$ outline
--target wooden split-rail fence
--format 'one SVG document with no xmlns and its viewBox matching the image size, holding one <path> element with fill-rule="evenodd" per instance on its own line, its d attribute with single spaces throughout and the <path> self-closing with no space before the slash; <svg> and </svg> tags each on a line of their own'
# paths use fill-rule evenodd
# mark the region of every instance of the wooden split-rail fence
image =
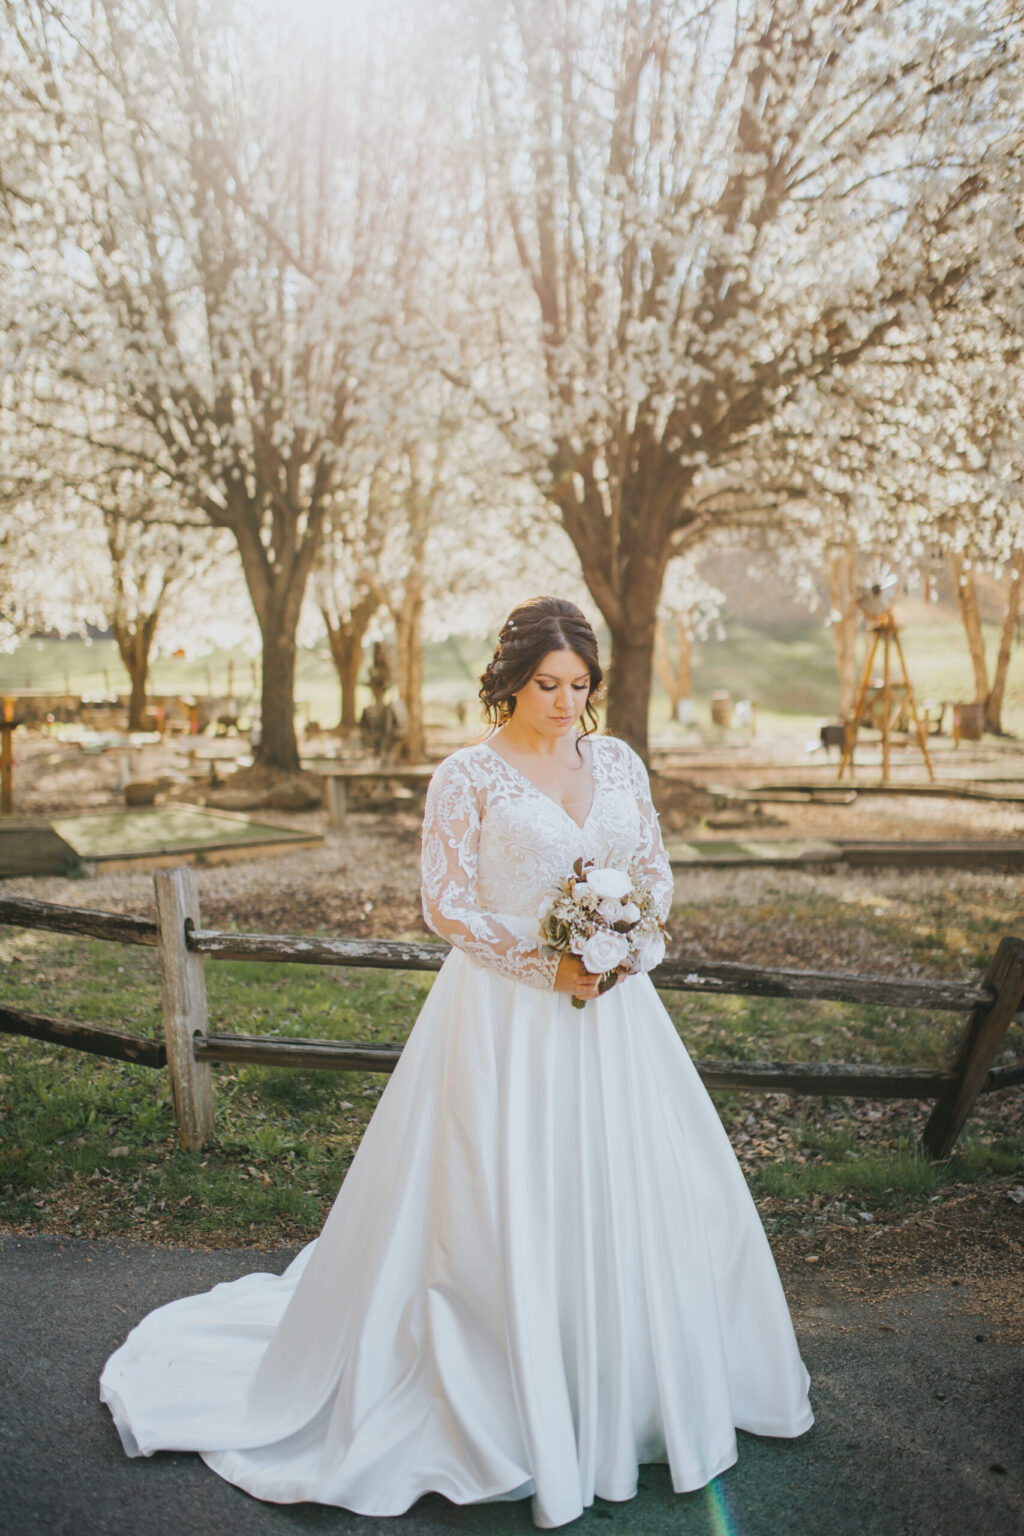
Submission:
<svg viewBox="0 0 1024 1536">
<path fill-rule="evenodd" d="M 116 1029 L 51 1018 L 0 1003 L 0 1031 L 168 1071 L 181 1146 L 197 1150 L 215 1136 L 211 1063 L 242 1063 L 339 1070 L 391 1072 L 403 1046 L 215 1032 L 209 1028 L 204 969 L 206 959 L 257 960 L 436 972 L 449 950 L 436 943 L 245 934 L 205 929 L 201 924 L 196 878 L 189 867 L 156 873 L 156 920 L 22 899 L 0 897 L 0 923 L 157 948 L 160 962 L 164 1038 L 157 1040 Z M 878 1005 L 969 1015 L 947 1069 L 872 1064 L 694 1061 L 707 1088 L 935 1101 L 921 1138 L 924 1152 L 933 1159 L 948 1156 L 979 1095 L 1024 1083 L 1024 1059 L 996 1067 L 1008 1028 L 1024 1004 L 1024 940 L 1004 936 L 980 985 L 923 978 L 904 979 L 678 960 L 665 961 L 652 975 L 658 989 Z"/>
</svg>

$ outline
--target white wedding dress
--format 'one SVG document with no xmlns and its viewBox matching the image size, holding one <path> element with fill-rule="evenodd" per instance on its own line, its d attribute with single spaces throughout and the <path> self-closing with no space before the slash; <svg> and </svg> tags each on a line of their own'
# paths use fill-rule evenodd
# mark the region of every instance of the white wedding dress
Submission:
<svg viewBox="0 0 1024 1536">
<path fill-rule="evenodd" d="M 264 1501 L 316 1501 L 373 1516 L 398 1515 L 431 1489 L 458 1503 L 532 1496 L 534 1523 L 551 1528 L 572 1520 L 595 1498 L 629 1500 L 642 1462 L 667 1462 L 676 1491 L 699 1489 L 736 1460 L 735 1426 L 768 1436 L 798 1436 L 812 1424 L 807 1379 L 771 1251 L 723 1127 L 648 976 L 633 975 L 581 1010 L 551 988 L 556 962 L 537 951 L 538 902 L 579 856 L 644 870 L 666 915 L 673 885 L 641 758 L 615 737 L 589 737 L 593 800 L 583 827 L 485 742 L 458 750 L 439 766 L 430 784 L 423 831 L 423 906 L 429 925 L 452 944 L 323 1228 L 280 1276 L 259 1272 L 162 1306 L 145 1317 L 103 1367 L 101 1389 L 129 1456 L 194 1449 L 216 1473 Z"/>
</svg>

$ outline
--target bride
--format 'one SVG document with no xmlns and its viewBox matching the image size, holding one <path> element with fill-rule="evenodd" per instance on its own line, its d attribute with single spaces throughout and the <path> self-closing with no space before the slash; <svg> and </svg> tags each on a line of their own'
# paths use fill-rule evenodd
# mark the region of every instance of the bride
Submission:
<svg viewBox="0 0 1024 1536">
<path fill-rule="evenodd" d="M 573 603 L 543 596 L 513 610 L 480 686 L 493 733 L 442 761 L 430 782 L 423 829 L 421 894 L 427 924 L 452 945 L 321 1232 L 280 1275 L 255 1273 L 151 1311 L 105 1364 L 100 1387 L 129 1456 L 194 1449 L 215 1472 L 264 1501 L 315 1501 L 370 1515 L 398 1515 L 431 1489 L 458 1503 L 532 1496 L 535 1525 L 549 1529 L 573 1520 L 595 1499 L 631 1499 L 642 1462 L 667 1462 L 676 1491 L 699 1489 L 737 1460 L 735 1427 L 766 1436 L 798 1436 L 812 1424 L 807 1379 L 768 1242 L 721 1123 L 648 976 L 633 973 L 601 995 L 578 959 L 538 948 L 538 903 L 579 857 L 641 872 L 667 917 L 673 885 L 642 760 L 621 739 L 594 735 L 593 695 L 602 677 L 593 629 Z"/>
</svg>

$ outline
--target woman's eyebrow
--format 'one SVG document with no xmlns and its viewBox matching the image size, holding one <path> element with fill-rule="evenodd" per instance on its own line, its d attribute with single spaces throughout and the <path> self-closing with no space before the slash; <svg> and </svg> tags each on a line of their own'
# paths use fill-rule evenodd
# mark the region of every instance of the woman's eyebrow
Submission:
<svg viewBox="0 0 1024 1536">
<path fill-rule="evenodd" d="M 556 682 L 560 680 L 555 674 L 547 674 L 535 673 L 535 677 L 539 679 L 544 679 L 551 680 Z M 583 680 L 589 680 L 589 673 L 578 674 L 572 681 L 577 682 Z"/>
</svg>

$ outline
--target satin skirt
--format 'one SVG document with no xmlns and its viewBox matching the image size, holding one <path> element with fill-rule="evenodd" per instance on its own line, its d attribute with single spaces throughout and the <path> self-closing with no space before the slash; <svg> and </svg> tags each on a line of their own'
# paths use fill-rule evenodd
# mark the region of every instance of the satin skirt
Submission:
<svg viewBox="0 0 1024 1536">
<path fill-rule="evenodd" d="M 129 1456 L 194 1449 L 214 1472 L 264 1501 L 313 1501 L 375 1516 L 399 1515 L 429 1490 L 460 1503 L 532 1496 L 534 1524 L 548 1529 L 575 1519 L 594 1499 L 629 1500 L 642 1462 L 664 1462 L 677 1492 L 701 1488 L 736 1460 L 735 1427 L 769 1436 L 797 1436 L 812 1425 L 808 1381 L 769 1244 L 720 1120 L 650 980 L 633 976 L 580 1011 L 566 997 L 514 982 L 455 951 L 445 960 L 322 1229 L 280 1276 L 259 1272 L 162 1306 L 144 1317 L 102 1369 L 101 1390 Z"/>
</svg>

